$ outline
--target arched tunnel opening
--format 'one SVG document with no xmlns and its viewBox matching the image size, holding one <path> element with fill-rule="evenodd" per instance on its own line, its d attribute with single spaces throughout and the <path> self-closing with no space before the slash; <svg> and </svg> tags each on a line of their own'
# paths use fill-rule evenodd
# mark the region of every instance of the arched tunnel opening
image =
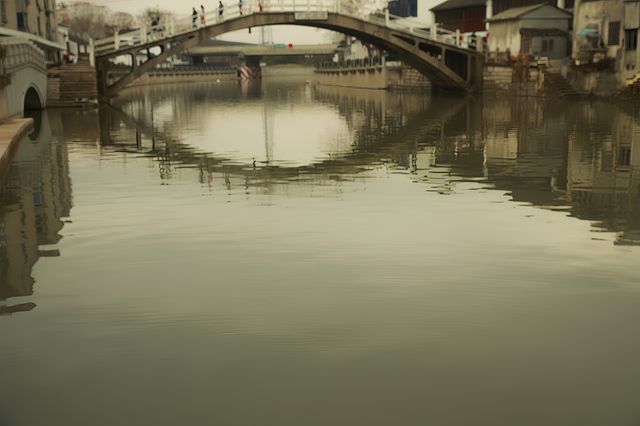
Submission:
<svg viewBox="0 0 640 426">
<path fill-rule="evenodd" d="M 29 138 L 33 141 L 37 140 L 41 126 L 43 105 L 37 91 L 33 87 L 29 87 L 25 95 L 23 113 L 24 117 L 32 118 L 34 121 L 34 130 L 29 134 Z"/>
<path fill-rule="evenodd" d="M 40 111 L 42 108 L 42 103 L 39 96 L 37 92 L 33 87 L 29 87 L 25 95 L 24 104 L 24 108 L 23 108 L 25 115 L 29 112 L 34 111 Z"/>
</svg>

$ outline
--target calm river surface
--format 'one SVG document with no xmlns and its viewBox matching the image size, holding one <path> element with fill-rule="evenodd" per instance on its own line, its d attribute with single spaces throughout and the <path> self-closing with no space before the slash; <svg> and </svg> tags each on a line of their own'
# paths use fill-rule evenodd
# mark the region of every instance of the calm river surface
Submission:
<svg viewBox="0 0 640 426">
<path fill-rule="evenodd" d="M 341 89 L 267 80 L 260 87 L 202 84 L 137 89 L 99 111 L 51 110 L 39 119 L 39 129 L 23 141 L 0 192 L 0 426 L 137 426 L 141 425 L 406 426 L 640 426 L 640 122 L 638 111 L 601 102 L 538 101 L 506 98 L 473 99 Z"/>
</svg>

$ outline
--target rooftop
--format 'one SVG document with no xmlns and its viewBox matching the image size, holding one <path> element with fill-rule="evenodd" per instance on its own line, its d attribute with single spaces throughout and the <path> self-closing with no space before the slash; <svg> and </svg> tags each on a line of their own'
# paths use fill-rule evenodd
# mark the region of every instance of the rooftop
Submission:
<svg viewBox="0 0 640 426">
<path fill-rule="evenodd" d="M 569 17 L 571 16 L 571 13 L 548 4 L 549 3 L 542 3 L 533 5 L 514 8 L 508 9 L 500 13 L 495 15 L 486 21 L 492 22 L 508 20 L 512 20 L 520 18 L 527 14 L 542 8 L 547 7 L 552 9 L 556 12 L 561 12 Z"/>
<path fill-rule="evenodd" d="M 486 0 L 448 0 L 444 2 L 430 9 L 430 10 L 435 12 L 440 11 L 448 10 L 478 6 L 482 6 L 486 4 Z"/>
</svg>

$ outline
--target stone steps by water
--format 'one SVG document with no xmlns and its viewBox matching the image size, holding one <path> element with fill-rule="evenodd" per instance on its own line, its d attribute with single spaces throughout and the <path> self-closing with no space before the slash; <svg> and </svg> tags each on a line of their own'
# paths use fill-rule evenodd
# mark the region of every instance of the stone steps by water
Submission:
<svg viewBox="0 0 640 426">
<path fill-rule="evenodd" d="M 48 102 L 49 106 L 80 106 L 97 103 L 98 96 L 96 75 L 95 68 L 91 67 L 88 62 L 83 61 L 75 64 L 68 64 L 53 68 L 49 70 L 48 83 Z"/>
</svg>

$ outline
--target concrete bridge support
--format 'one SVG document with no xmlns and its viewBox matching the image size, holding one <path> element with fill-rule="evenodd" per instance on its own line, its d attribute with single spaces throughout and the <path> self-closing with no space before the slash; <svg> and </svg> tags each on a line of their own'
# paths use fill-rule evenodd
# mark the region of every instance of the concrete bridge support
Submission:
<svg viewBox="0 0 640 426">
<path fill-rule="evenodd" d="M 240 69 L 240 78 L 243 80 L 262 80 L 262 72 L 260 63 L 262 58 L 258 56 L 249 56 L 242 59 L 242 63 Z"/>
</svg>

